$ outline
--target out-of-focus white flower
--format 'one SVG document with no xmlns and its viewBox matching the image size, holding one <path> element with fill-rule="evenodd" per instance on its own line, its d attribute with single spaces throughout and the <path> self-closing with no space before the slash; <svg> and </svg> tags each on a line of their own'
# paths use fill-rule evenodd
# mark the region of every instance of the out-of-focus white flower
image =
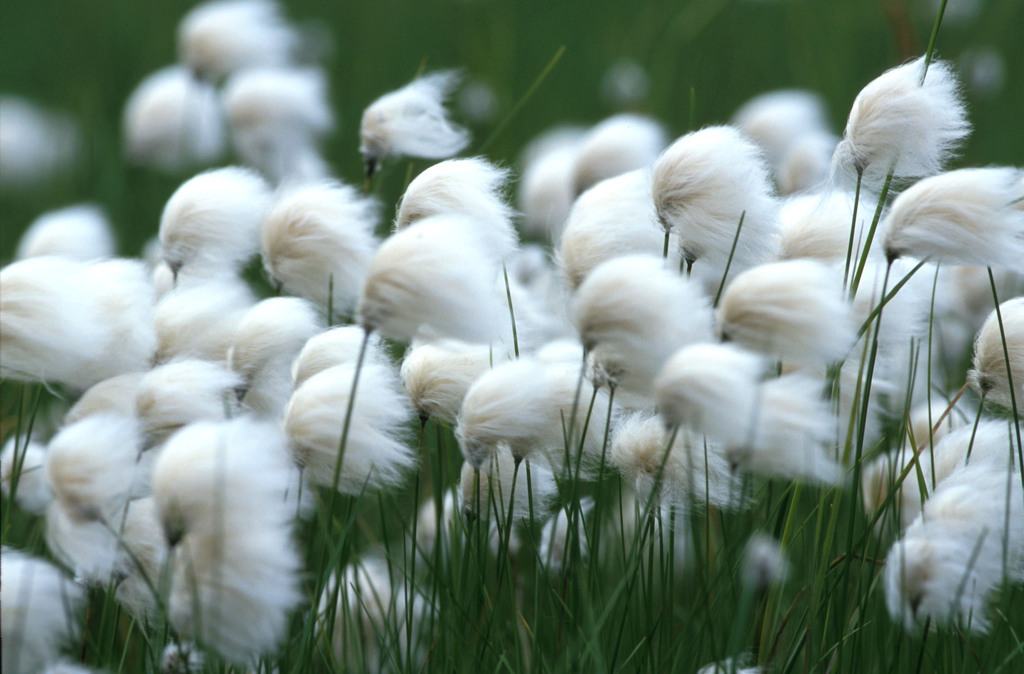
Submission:
<svg viewBox="0 0 1024 674">
<path fill-rule="evenodd" d="M 577 152 L 585 131 L 575 127 L 555 127 L 532 140 L 523 151 L 519 161 L 521 172 L 517 197 L 518 208 L 523 214 L 522 226 L 524 233 L 556 241 L 576 196 L 573 169 Z"/>
<path fill-rule="evenodd" d="M 663 126 L 653 118 L 631 113 L 625 113 L 610 117 L 591 128 L 581 142 L 576 154 L 573 185 L 577 195 L 582 193 L 600 181 L 640 168 L 650 166 L 669 142 Z"/>
<path fill-rule="evenodd" d="M 313 375 L 336 365 L 355 363 L 366 335 L 364 330 L 357 326 L 339 326 L 311 337 L 302 348 L 292 365 L 292 385 L 295 390 Z M 366 362 L 389 365 L 391 361 L 385 349 L 384 344 L 378 335 L 369 335 L 365 357 Z"/>
<path fill-rule="evenodd" d="M 45 453 L 45 445 L 13 435 L 4 443 L 0 458 L 0 489 L 6 498 L 14 494 L 18 506 L 27 512 L 38 515 L 43 513 L 52 498 L 52 490 L 47 480 L 44 469 Z"/>
<path fill-rule="evenodd" d="M 84 203 L 44 213 L 36 218 L 20 238 L 16 255 L 18 259 L 48 255 L 57 255 L 84 262 L 114 257 L 116 249 L 116 241 L 112 227 L 103 209 L 96 204 Z"/>
<path fill-rule="evenodd" d="M 0 186 L 4 191 L 25 189 L 41 184 L 72 168 L 77 159 L 81 144 L 78 126 L 70 117 L 45 110 L 29 100 L 17 96 L 0 96 Z"/>
<path fill-rule="evenodd" d="M 1000 330 L 999 317 L 994 309 L 989 315 L 977 336 L 974 348 L 973 368 L 968 374 L 968 380 L 975 391 L 981 396 L 1010 409 L 1015 397 L 1018 413 L 1024 406 L 1024 297 L 1019 297 L 1002 303 L 999 307 L 1002 319 L 1002 331 Z M 1010 380 L 1012 376 L 1014 397 L 1011 397 Z"/>
</svg>

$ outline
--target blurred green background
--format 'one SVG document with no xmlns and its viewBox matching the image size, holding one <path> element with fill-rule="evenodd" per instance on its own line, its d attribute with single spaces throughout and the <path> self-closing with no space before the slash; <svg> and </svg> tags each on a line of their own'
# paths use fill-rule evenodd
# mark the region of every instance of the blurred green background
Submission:
<svg viewBox="0 0 1024 674">
<path fill-rule="evenodd" d="M 510 166 L 531 137 L 559 123 L 592 123 L 618 111 L 601 93 L 601 81 L 610 66 L 625 58 L 646 68 L 650 89 L 639 109 L 660 119 L 674 136 L 689 130 L 692 89 L 697 126 L 724 122 L 748 98 L 773 88 L 798 87 L 814 90 L 825 98 L 835 132 L 841 132 L 849 106 L 859 89 L 882 71 L 925 51 L 939 0 L 741 1 L 726 0 L 585 2 L 466 0 L 396 0 L 350 1 L 296 0 L 283 3 L 288 17 L 331 43 L 322 60 L 329 73 L 338 126 L 327 148 L 328 159 L 341 179 L 361 184 L 358 126 L 362 109 L 376 97 L 409 81 L 422 68 L 463 67 L 468 80 L 489 85 L 497 99 L 494 119 L 473 125 L 474 143 L 467 152 L 477 152 L 564 44 L 565 52 L 530 99 L 508 121 L 485 154 Z M 146 74 L 175 61 L 175 25 L 193 2 L 116 0 L 4 0 L 0 25 L 0 93 L 25 96 L 47 107 L 74 115 L 84 132 L 85 146 L 79 164 L 61 178 L 34 190 L 0 193 L 0 261 L 9 262 L 21 231 L 42 211 L 88 199 L 104 205 L 118 229 L 122 254 L 134 256 L 155 232 L 164 201 L 189 174 L 170 176 L 125 164 L 121 158 L 120 121 L 122 107 L 132 89 Z M 1024 39 L 1024 3 L 1019 0 L 950 0 L 937 45 L 937 56 L 959 63 L 975 130 L 957 165 L 1024 164 Z M 409 172 L 427 164 L 391 163 L 375 187 L 385 204 L 387 219 Z"/>
</svg>

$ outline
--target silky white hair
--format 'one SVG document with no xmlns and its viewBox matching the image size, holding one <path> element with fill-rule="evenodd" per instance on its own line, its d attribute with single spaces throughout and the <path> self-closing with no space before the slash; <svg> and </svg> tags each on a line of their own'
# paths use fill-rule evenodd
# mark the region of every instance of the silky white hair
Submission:
<svg viewBox="0 0 1024 674">
<path fill-rule="evenodd" d="M 163 529 L 172 550 L 172 574 L 168 612 L 169 621 L 180 634 L 194 638 L 234 662 L 244 662 L 257 655 L 274 651 L 284 636 L 289 612 L 303 599 L 299 589 L 300 557 L 289 532 L 294 509 L 284 497 L 291 482 L 284 437 L 276 425 L 241 418 L 224 423 L 200 422 L 183 429 L 169 440 L 153 470 L 153 493 Z"/>
<path fill-rule="evenodd" d="M 492 362 L 499 363 L 507 359 L 507 355 L 486 345 L 467 344 L 453 340 L 440 341 L 413 345 L 403 359 L 400 374 L 404 387 L 421 419 L 434 418 L 453 425 L 467 391 L 475 379 L 491 368 Z"/>
<path fill-rule="evenodd" d="M 336 487 L 341 493 L 353 494 L 398 486 L 416 464 L 416 457 L 403 439 L 412 410 L 392 366 L 363 361 L 345 446 L 340 448 L 355 370 L 355 363 L 336 365 L 311 376 L 295 391 L 286 408 L 283 425 L 288 438 L 292 457 L 312 482 L 329 487 Z M 336 485 L 334 479 L 339 460 L 341 464 Z"/>
<path fill-rule="evenodd" d="M 746 102 L 734 113 L 731 123 L 761 148 L 777 176 L 783 160 L 791 149 L 802 139 L 811 134 L 829 133 L 825 104 L 820 96 L 810 91 L 793 89 L 771 91 L 754 97 Z"/>
<path fill-rule="evenodd" d="M 461 78 L 457 71 L 448 70 L 435 72 L 415 79 L 404 87 L 386 94 L 373 102 L 363 112 L 360 128 L 360 151 L 366 163 L 367 176 L 372 175 L 385 157 L 402 155 L 436 159 L 450 157 L 462 151 L 470 142 L 469 132 L 449 119 L 444 103 L 458 85 Z"/>
<path fill-rule="evenodd" d="M 870 82 L 859 92 L 853 103 L 842 140 L 835 149 L 832 170 L 834 179 L 860 173 L 866 186 L 877 188 L 891 170 L 895 178 L 913 178 L 937 174 L 967 137 L 971 129 L 954 69 L 944 61 L 931 61 L 924 76 L 925 58 L 921 57 L 885 72 Z"/>
<path fill-rule="evenodd" d="M 702 129 L 679 138 L 659 156 L 653 168 L 652 193 L 658 218 L 664 229 L 674 231 L 679 237 L 682 255 L 690 263 L 700 260 L 711 268 L 720 279 L 732 254 L 731 274 L 772 258 L 776 252 L 778 233 L 777 206 L 767 167 L 757 147 L 731 126 L 717 126 Z M 737 239 L 736 234 L 742 216 L 742 228 Z"/>
<path fill-rule="evenodd" d="M 840 275 L 833 269 L 813 260 L 791 260 L 762 265 L 748 270 L 737 276 L 725 290 L 718 309 L 717 335 L 724 341 L 734 341 L 751 350 L 798 364 L 826 364 L 844 357 L 853 343 L 855 335 L 850 306 L 843 297 Z"/>
<path fill-rule="evenodd" d="M 247 284 L 237 277 L 226 276 L 198 282 L 180 283 L 160 299 L 155 308 L 154 317 L 158 343 L 154 362 L 161 363 L 177 358 L 195 358 L 224 363 L 239 323 L 256 302 L 254 294 Z"/>
<path fill-rule="evenodd" d="M 365 331 L 357 326 L 349 325 L 335 327 L 313 336 L 308 339 L 292 363 L 291 373 L 293 390 L 297 388 L 312 376 L 335 365 L 355 363 L 364 339 L 368 339 L 364 358 L 367 362 L 390 365 L 390 359 L 385 350 L 384 344 L 378 335 L 371 335 L 367 338 Z"/>
<path fill-rule="evenodd" d="M 85 262 L 113 257 L 116 249 L 116 241 L 112 226 L 103 208 L 95 203 L 82 203 L 44 213 L 36 218 L 20 238 L 16 254 L 17 259 L 49 255 L 57 255 Z"/>
<path fill-rule="evenodd" d="M 599 182 L 580 195 L 572 205 L 561 233 L 557 251 L 558 264 L 573 289 L 577 289 L 590 272 L 604 262 L 612 258 L 632 254 L 661 255 L 664 246 L 665 234 L 658 225 L 651 197 L 651 178 L 649 169 L 644 168 L 622 174 Z M 672 234 L 670 243 L 671 261 L 678 266 L 678 238 Z"/>
<path fill-rule="evenodd" d="M 550 510 L 557 493 L 554 477 L 550 470 L 542 464 L 524 460 L 517 466 L 509 446 L 500 443 L 495 451 L 478 470 L 467 462 L 462 465 L 458 494 L 460 507 L 466 514 L 490 520 L 501 529 L 505 528 L 511 504 L 513 522 L 528 521 L 532 514 L 539 521 L 543 520 Z M 516 479 L 513 486 L 513 476 L 517 470 Z M 527 479 L 527 470 L 531 475 Z"/>
<path fill-rule="evenodd" d="M 0 552 L 3 570 L 3 582 L 0 586 L 0 633 L 2 637 L 2 670 L 9 674 L 34 674 L 57 660 L 62 648 L 76 638 L 79 631 L 77 614 L 85 603 L 86 597 L 83 589 L 64 576 L 55 565 L 5 546 Z"/>
<path fill-rule="evenodd" d="M 198 165 L 208 165 L 223 157 L 227 145 L 225 123 L 216 89 L 207 82 L 195 78 L 187 68 L 180 66 L 170 66 L 149 74 L 134 89 L 125 104 L 122 116 L 123 152 L 129 162 L 173 173 Z"/>
<path fill-rule="evenodd" d="M 242 68 L 257 66 L 279 66 L 289 63 L 299 42 L 299 35 L 282 16 L 278 3 L 273 0 L 213 0 L 194 7 L 182 19 L 177 28 L 177 46 L 179 60 L 196 74 L 214 80 L 219 80 Z"/>
<path fill-rule="evenodd" d="M 59 382 L 80 390 L 120 373 L 148 369 L 157 344 L 153 323 L 153 289 L 142 262 L 119 259 L 87 263 L 51 256 L 16 261 L 0 270 L 0 345 L 3 355 L 0 365 L 0 377 L 28 381 Z"/>
<path fill-rule="evenodd" d="M 164 259 L 175 273 L 183 268 L 194 267 L 204 270 L 228 272 L 242 265 L 257 252 L 259 244 L 259 228 L 271 201 L 269 186 L 255 171 L 239 167 L 226 167 L 200 173 L 182 184 L 172 195 L 166 204 L 161 216 L 159 234 Z"/>
<path fill-rule="evenodd" d="M 663 126 L 653 118 L 633 113 L 623 113 L 608 118 L 591 128 L 582 139 L 576 153 L 573 183 L 576 195 L 580 194 L 598 182 L 652 164 L 669 142 Z"/>
<path fill-rule="evenodd" d="M 291 364 L 308 339 L 326 329 L 322 318 L 310 303 L 301 298 L 267 298 L 251 308 L 238 324 L 228 355 L 228 364 L 243 379 L 240 402 L 247 408 L 264 417 L 280 419 L 292 391 Z"/>
<path fill-rule="evenodd" d="M 843 261 L 851 250 L 850 239 L 854 201 L 853 194 L 838 189 L 827 192 L 792 196 L 782 202 L 779 214 L 781 229 L 781 238 L 778 258 L 783 259 L 813 258 L 824 262 Z M 860 259 L 871 216 L 869 209 L 859 208 L 851 256 L 854 261 Z M 881 259 L 882 252 L 878 237 L 872 241 L 872 254 L 873 259 Z M 871 199 L 862 192 L 861 203 L 871 203 Z"/>
<path fill-rule="evenodd" d="M 1002 303 L 999 308 L 1002 320 L 1002 332 L 1000 331 L 999 318 L 995 310 L 991 312 L 977 335 L 974 346 L 973 366 L 968 375 L 969 384 L 983 399 L 990 400 L 1010 410 L 1015 397 L 1018 411 L 1024 408 L 1024 297 L 1018 297 Z M 1011 397 L 1010 380 L 1012 376 L 1015 396 Z"/>
<path fill-rule="evenodd" d="M 557 240 L 565 220 L 576 197 L 573 168 L 584 130 L 576 127 L 555 127 L 530 141 L 521 154 L 519 161 L 521 172 L 517 194 L 517 205 L 523 216 L 521 226 L 525 234 L 540 236 L 552 241 Z"/>
<path fill-rule="evenodd" d="M 0 489 L 5 497 L 10 498 L 13 490 L 17 506 L 29 513 L 36 515 L 42 514 L 53 497 L 51 488 L 46 478 L 44 466 L 46 448 L 44 444 L 12 434 L 3 445 L 0 455 Z"/>
<path fill-rule="evenodd" d="M 144 376 L 145 372 L 131 372 L 105 379 L 86 390 L 67 412 L 64 417 L 64 424 L 69 425 L 95 414 L 113 413 L 132 417 L 135 413 L 135 403 L 138 387 Z"/>
<path fill-rule="evenodd" d="M 695 283 L 673 271 L 665 268 L 663 260 L 653 256 L 631 255 L 614 258 L 598 266 L 578 288 L 572 300 L 571 311 L 573 320 L 584 346 L 611 355 L 634 373 L 632 378 L 619 382 L 630 388 L 632 382 L 644 388 L 637 393 L 649 393 L 655 377 L 667 358 L 682 345 L 711 340 L 713 319 L 709 302 Z"/>
<path fill-rule="evenodd" d="M 397 232 L 384 241 L 371 261 L 362 290 L 358 313 L 361 325 L 368 330 L 378 330 L 385 336 L 406 341 L 415 336 L 449 337 L 483 344 L 503 334 L 508 318 L 503 286 L 500 295 L 495 280 L 498 276 L 500 260 L 496 259 L 487 233 L 482 231 L 475 219 L 461 213 L 429 217 Z"/>
<path fill-rule="evenodd" d="M 320 142 L 334 129 L 334 117 L 329 101 L 327 76 L 321 69 L 311 67 L 248 68 L 233 74 L 226 83 L 222 97 L 236 151 L 246 164 L 255 168 L 275 184 L 287 181 L 300 183 L 313 180 L 321 180 L 329 176 L 330 170 L 320 153 Z"/>
<path fill-rule="evenodd" d="M 991 167 L 955 170 L 923 179 L 906 190 L 894 200 L 883 225 L 885 250 L 889 259 L 904 255 L 936 262 L 966 265 L 1001 266 L 1018 273 L 1024 273 L 1024 169 L 1012 167 Z"/>
</svg>

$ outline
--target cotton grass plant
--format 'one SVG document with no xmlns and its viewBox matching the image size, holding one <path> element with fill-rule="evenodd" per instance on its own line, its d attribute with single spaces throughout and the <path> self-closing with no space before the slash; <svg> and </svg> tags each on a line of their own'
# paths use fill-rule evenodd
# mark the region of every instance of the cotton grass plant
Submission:
<svg viewBox="0 0 1024 674">
<path fill-rule="evenodd" d="M 628 99 L 635 112 L 596 126 L 588 154 L 576 133 L 546 170 L 553 202 L 514 213 L 509 200 L 537 187 L 505 167 L 543 125 L 573 121 L 586 78 L 566 87 L 562 72 L 621 19 L 600 13 L 577 17 L 583 38 L 531 64 L 504 36 L 531 33 L 536 17 L 491 5 L 460 8 L 496 19 L 477 38 L 447 31 L 470 80 L 487 79 L 506 113 L 483 144 L 466 145 L 487 123 L 443 107 L 453 81 L 441 53 L 409 55 L 434 25 L 419 5 L 407 8 L 422 31 L 374 30 L 372 6 L 322 7 L 341 34 L 330 63 L 315 63 L 317 27 L 267 1 L 201 5 L 182 25 L 183 60 L 223 93 L 254 68 L 326 68 L 331 92 L 304 111 L 337 120 L 335 140 L 299 135 L 339 179 L 290 180 L 272 193 L 255 153 L 236 158 L 255 166 L 165 177 L 158 198 L 131 184 L 96 196 L 118 225 L 137 221 L 151 237 L 167 203 L 162 261 L 153 273 L 140 262 L 43 263 L 133 268 L 141 285 L 86 283 L 87 275 L 50 275 L 45 302 L 28 303 L 33 325 L 18 337 L 42 369 L 11 367 L 6 280 L 28 260 L 4 268 L 1 405 L 4 671 L 291 672 L 412 671 L 1017 671 L 1024 549 L 1020 430 L 1020 279 L 1011 242 L 960 246 L 979 267 L 955 268 L 933 248 L 1014 211 L 1015 200 L 942 189 L 927 199 L 947 215 L 983 201 L 984 216 L 922 218 L 904 208 L 936 181 L 978 164 L 984 146 L 966 145 L 964 165 L 934 178 L 897 171 L 885 190 L 890 164 L 866 167 L 860 188 L 827 182 L 823 166 L 837 143 L 813 96 L 756 98 L 736 120 L 759 144 L 720 124 L 739 108 L 725 73 L 714 97 L 676 86 L 674 46 L 744 33 L 743 5 L 715 9 L 722 17 L 652 13 L 629 23 L 654 52 L 648 89 Z M 874 95 L 875 121 L 890 129 L 912 116 L 896 104 L 928 94 L 960 101 L 953 64 L 927 56 L 899 73 L 900 97 Z M 850 38 L 830 34 L 841 104 L 822 86 L 830 111 L 843 112 L 860 84 L 899 60 L 857 51 L 858 72 L 839 79 Z M 369 107 L 394 114 L 386 143 L 356 154 L 356 122 L 365 103 L 417 69 L 414 86 Z M 677 192 L 705 184 L 660 209 L 651 182 L 670 130 L 703 150 L 671 170 Z M 787 160 L 808 147 L 799 195 L 786 202 Z M 955 143 L 921 133 L 910 147 L 938 153 L 945 170 Z M 367 196 L 344 186 L 391 159 Z M 291 123 L 253 98 L 270 135 Z M 288 222 L 272 246 L 261 240 L 276 212 Z M 139 313 L 112 309 L 123 296 L 146 298 Z M 57 186 L 35 212 L 68 202 Z M 864 149 L 863 137 L 850 131 L 844 149 Z M 137 194 L 148 215 L 128 217 Z M 946 238 L 921 236 L 918 219 Z M 575 193 L 608 170 L 620 174 Z M 552 261 L 561 230 L 562 270 Z M 473 158 L 433 163 L 467 149 Z M 471 66 L 484 51 L 490 71 Z"/>
</svg>

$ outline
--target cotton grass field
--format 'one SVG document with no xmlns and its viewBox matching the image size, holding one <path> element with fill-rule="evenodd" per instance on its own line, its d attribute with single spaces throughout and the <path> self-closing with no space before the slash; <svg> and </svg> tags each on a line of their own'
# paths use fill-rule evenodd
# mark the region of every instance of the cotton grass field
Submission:
<svg viewBox="0 0 1024 674">
<path fill-rule="evenodd" d="M 1024 206 L 1024 47 L 1020 1 L 505 3 L 480 1 L 376 2 L 61 3 L 8 1 L 0 25 L 0 262 L 0 400 L 3 671 L 18 672 L 642 671 L 647 672 L 1016 672 L 1024 669 Z"/>
</svg>

